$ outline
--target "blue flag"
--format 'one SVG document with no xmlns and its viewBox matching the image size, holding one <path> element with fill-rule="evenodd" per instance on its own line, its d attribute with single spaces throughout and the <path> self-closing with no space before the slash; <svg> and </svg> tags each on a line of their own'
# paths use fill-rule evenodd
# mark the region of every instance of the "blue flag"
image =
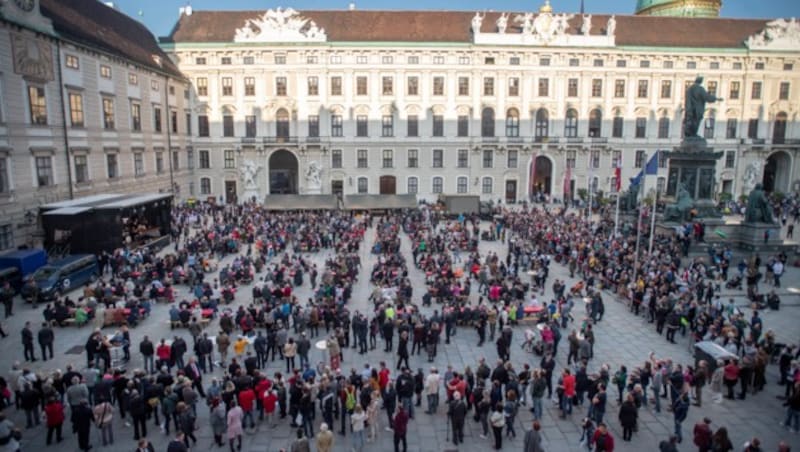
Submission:
<svg viewBox="0 0 800 452">
<path fill-rule="evenodd" d="M 646 166 L 645 171 L 646 175 L 657 175 L 658 171 L 658 167 L 659 159 L 658 161 L 660 151 L 656 151 L 651 157 Z"/>
</svg>

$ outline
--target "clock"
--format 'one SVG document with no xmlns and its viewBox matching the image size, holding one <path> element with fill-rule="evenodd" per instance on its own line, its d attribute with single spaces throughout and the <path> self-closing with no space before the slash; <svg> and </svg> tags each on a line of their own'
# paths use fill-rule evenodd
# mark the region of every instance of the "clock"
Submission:
<svg viewBox="0 0 800 452">
<path fill-rule="evenodd" d="M 26 12 L 28 12 L 32 11 L 35 5 L 35 0 L 14 0 L 14 1 L 17 6 L 17 7 Z"/>
</svg>

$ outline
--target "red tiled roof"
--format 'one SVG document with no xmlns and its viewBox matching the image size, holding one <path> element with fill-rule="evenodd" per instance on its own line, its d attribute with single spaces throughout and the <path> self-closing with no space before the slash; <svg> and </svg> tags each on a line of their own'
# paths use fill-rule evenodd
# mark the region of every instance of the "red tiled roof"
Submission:
<svg viewBox="0 0 800 452">
<path fill-rule="evenodd" d="M 144 25 L 126 15 L 95 0 L 40 0 L 40 7 L 42 14 L 51 20 L 56 32 L 66 38 L 131 60 L 149 68 L 162 71 L 176 77 L 183 77 L 178 69 L 161 49 L 155 38 Z M 161 67 L 154 60 L 153 55 L 160 57 Z"/>
<path fill-rule="evenodd" d="M 312 20 L 320 27 L 325 29 L 329 42 L 471 42 L 471 20 L 475 13 L 462 11 L 381 11 L 357 10 L 316 11 L 298 11 L 303 16 Z M 746 38 L 763 29 L 767 20 L 712 18 L 682 18 L 643 16 L 616 16 L 617 22 L 616 35 L 616 45 L 679 47 L 733 48 L 742 47 Z M 195 11 L 190 16 L 182 15 L 165 42 L 233 42 L 236 29 L 242 27 L 246 20 L 263 15 L 264 11 Z M 591 35 L 602 34 L 610 15 L 593 15 Z M 482 31 L 487 33 L 495 30 L 495 22 L 501 12 L 487 13 L 482 23 Z M 582 22 L 578 14 L 570 20 L 570 33 L 576 33 Z M 507 33 L 520 33 L 520 25 L 510 20 Z M 511 13 L 512 18 L 517 14 Z"/>
</svg>

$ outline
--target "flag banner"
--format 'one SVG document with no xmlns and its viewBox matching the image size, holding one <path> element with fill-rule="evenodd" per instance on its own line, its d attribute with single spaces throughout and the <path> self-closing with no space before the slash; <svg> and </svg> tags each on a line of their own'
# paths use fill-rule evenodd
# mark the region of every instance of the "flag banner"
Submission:
<svg viewBox="0 0 800 452">
<path fill-rule="evenodd" d="M 651 157 L 647 163 L 645 170 L 646 175 L 657 175 L 658 172 L 660 151 L 656 151 Z"/>
<path fill-rule="evenodd" d="M 571 194 L 570 185 L 571 180 L 572 176 L 571 168 L 568 163 L 567 166 L 564 179 L 564 184 L 563 191 L 565 195 L 565 198 L 569 198 L 570 194 Z"/>
<path fill-rule="evenodd" d="M 535 192 L 535 183 L 536 165 L 536 161 L 538 157 L 538 151 L 533 157 L 532 161 L 530 165 L 529 184 L 529 196 L 533 196 Z"/>
<path fill-rule="evenodd" d="M 615 181 L 614 191 L 618 193 L 620 191 L 621 187 L 621 169 L 620 165 L 616 165 L 614 169 L 614 173 Z"/>
</svg>

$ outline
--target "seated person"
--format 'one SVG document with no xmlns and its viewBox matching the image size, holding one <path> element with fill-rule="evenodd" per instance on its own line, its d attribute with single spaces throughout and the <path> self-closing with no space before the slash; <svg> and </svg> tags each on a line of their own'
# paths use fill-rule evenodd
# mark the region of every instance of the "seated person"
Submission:
<svg viewBox="0 0 800 452">
<path fill-rule="evenodd" d="M 169 311 L 170 315 L 170 322 L 178 322 L 181 320 L 180 317 L 180 311 L 177 306 L 173 305 Z"/>
<path fill-rule="evenodd" d="M 179 319 L 183 326 L 188 326 L 189 323 L 191 319 L 191 313 L 188 309 L 184 309 L 179 312 Z"/>
<path fill-rule="evenodd" d="M 59 302 L 56 302 L 53 308 L 54 320 L 61 326 L 63 326 L 64 321 L 70 317 L 70 313 L 68 308 L 63 304 Z"/>
<path fill-rule="evenodd" d="M 767 297 L 767 305 L 770 309 L 775 310 L 779 310 L 780 300 L 778 296 L 775 292 L 776 291 L 772 290 Z"/>
<path fill-rule="evenodd" d="M 76 321 L 76 325 L 80 326 L 86 324 L 88 320 L 88 315 L 86 311 L 83 307 L 78 307 L 74 313 L 74 317 Z"/>
<path fill-rule="evenodd" d="M 51 305 L 52 304 L 47 304 L 44 309 L 43 314 L 43 315 L 45 322 L 49 323 L 54 320 L 55 311 L 54 310 Z"/>
</svg>

